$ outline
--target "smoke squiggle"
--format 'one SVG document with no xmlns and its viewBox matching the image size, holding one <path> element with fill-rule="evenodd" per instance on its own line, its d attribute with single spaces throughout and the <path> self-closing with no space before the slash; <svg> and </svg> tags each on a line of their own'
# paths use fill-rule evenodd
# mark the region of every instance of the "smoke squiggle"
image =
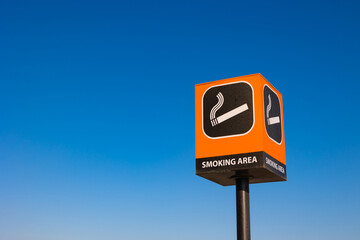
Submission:
<svg viewBox="0 0 360 240">
<path fill-rule="evenodd" d="M 216 118 L 215 113 L 216 115 L 216 112 L 220 109 L 224 102 L 224 98 L 221 92 L 220 92 L 217 94 L 218 102 L 211 110 L 210 115 L 210 120 L 212 120 Z"/>
</svg>

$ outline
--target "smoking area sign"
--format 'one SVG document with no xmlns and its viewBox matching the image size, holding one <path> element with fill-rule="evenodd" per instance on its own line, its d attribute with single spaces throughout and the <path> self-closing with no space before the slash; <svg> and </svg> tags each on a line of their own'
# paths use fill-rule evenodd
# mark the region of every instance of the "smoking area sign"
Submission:
<svg viewBox="0 0 360 240">
<path fill-rule="evenodd" d="M 209 180 L 225 186 L 235 184 L 236 178 L 240 176 L 248 178 L 250 183 L 281 181 L 286 180 L 286 170 L 285 147 L 283 124 L 282 96 L 260 73 L 246 76 L 238 77 L 195 85 L 195 115 L 196 149 L 196 174 Z"/>
</svg>

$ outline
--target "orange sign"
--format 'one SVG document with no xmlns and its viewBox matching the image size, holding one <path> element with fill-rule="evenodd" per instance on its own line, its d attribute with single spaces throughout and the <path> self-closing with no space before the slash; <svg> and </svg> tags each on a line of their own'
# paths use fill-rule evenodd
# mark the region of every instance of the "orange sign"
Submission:
<svg viewBox="0 0 360 240">
<path fill-rule="evenodd" d="M 260 73 L 246 76 L 238 77 L 195 85 L 195 121 L 196 143 L 196 171 L 198 175 L 223 185 L 233 185 L 236 177 L 240 175 L 249 177 L 250 183 L 278 181 L 286 180 L 286 168 L 282 96 Z"/>
</svg>

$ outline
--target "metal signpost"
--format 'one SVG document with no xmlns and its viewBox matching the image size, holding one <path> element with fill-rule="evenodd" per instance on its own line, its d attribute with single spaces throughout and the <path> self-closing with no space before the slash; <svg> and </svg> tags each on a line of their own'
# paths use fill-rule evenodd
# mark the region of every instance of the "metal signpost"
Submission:
<svg viewBox="0 0 360 240">
<path fill-rule="evenodd" d="M 236 185 L 237 231 L 238 240 L 250 240 L 249 187 L 249 183 L 258 183 L 280 181 L 286 181 L 286 169 L 285 146 L 283 126 L 282 95 L 260 74 L 251 75 L 227 79 L 195 85 L 195 121 L 196 143 L 196 174 L 209 180 L 224 186 Z"/>
</svg>

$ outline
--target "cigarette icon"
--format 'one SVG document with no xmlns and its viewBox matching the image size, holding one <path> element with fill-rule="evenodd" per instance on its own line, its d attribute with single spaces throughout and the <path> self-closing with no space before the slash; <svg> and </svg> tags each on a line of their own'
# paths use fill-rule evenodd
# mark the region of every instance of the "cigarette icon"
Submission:
<svg viewBox="0 0 360 240">
<path fill-rule="evenodd" d="M 271 99 L 270 94 L 268 95 L 269 103 L 267 107 L 266 112 L 267 121 L 268 125 L 272 125 L 275 124 L 280 123 L 280 119 L 279 116 L 273 117 L 269 117 L 269 113 L 271 109 Z"/>
<path fill-rule="evenodd" d="M 212 109 L 210 113 L 210 118 L 211 124 L 213 127 L 235 116 L 249 109 L 247 104 L 244 104 L 222 115 L 218 117 L 215 117 L 216 112 L 220 109 L 224 102 L 224 98 L 221 92 L 220 92 L 217 94 L 218 102 Z"/>
<path fill-rule="evenodd" d="M 280 123 L 280 119 L 277 115 L 277 117 L 272 117 L 267 119 L 268 123 L 268 125 L 272 125 L 275 124 Z"/>
</svg>

